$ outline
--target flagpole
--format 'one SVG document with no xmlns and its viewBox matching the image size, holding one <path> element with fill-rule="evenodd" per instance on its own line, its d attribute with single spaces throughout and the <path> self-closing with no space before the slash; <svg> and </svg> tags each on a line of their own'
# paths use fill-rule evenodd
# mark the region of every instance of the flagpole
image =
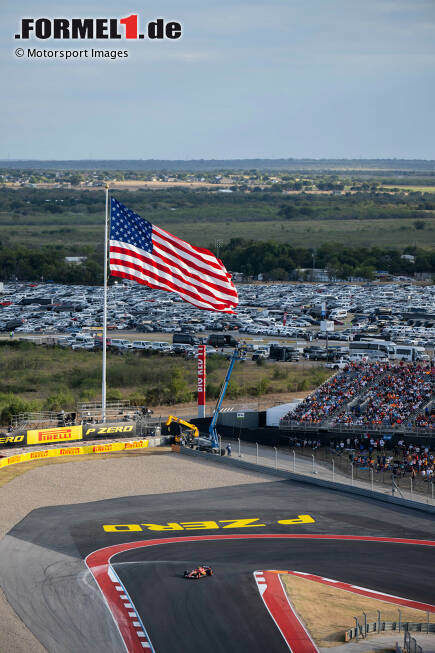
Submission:
<svg viewBox="0 0 435 653">
<path fill-rule="evenodd" d="M 108 238 L 109 216 L 109 184 L 106 184 L 105 216 L 105 227 L 104 250 L 104 282 L 103 305 L 103 337 L 102 370 L 102 393 L 101 416 L 103 423 L 106 418 L 106 367 L 107 317 L 107 293 L 108 271 L 107 259 L 108 251 Z"/>
</svg>

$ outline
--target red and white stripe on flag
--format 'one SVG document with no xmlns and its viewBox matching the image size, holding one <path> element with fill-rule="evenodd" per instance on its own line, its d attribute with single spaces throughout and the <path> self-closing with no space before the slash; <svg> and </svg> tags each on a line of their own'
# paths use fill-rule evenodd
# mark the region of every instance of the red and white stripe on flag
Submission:
<svg viewBox="0 0 435 653">
<path fill-rule="evenodd" d="M 152 225 L 152 252 L 119 240 L 110 239 L 109 256 L 111 274 L 136 281 L 149 287 L 177 293 L 184 300 L 201 309 L 231 313 L 238 303 L 238 296 L 230 275 L 220 260 L 215 257 L 209 250 L 196 247 L 160 228 Z"/>
</svg>

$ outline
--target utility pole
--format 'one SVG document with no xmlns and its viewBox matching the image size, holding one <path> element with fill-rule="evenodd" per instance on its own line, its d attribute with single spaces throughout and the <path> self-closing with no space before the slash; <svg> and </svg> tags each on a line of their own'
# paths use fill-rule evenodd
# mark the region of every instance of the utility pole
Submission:
<svg viewBox="0 0 435 653">
<path fill-rule="evenodd" d="M 216 239 L 215 243 L 216 245 L 216 252 L 217 252 L 216 256 L 219 260 L 219 251 L 220 249 L 223 245 L 223 240 L 221 239 Z"/>
</svg>

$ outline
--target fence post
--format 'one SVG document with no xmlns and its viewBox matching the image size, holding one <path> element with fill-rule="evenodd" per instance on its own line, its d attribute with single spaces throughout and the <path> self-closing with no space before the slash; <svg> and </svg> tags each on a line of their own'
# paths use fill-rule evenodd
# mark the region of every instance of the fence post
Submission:
<svg viewBox="0 0 435 653">
<path fill-rule="evenodd" d="M 364 617 L 364 638 L 366 638 L 367 634 L 367 615 L 364 611 L 363 613 Z"/>
<path fill-rule="evenodd" d="M 240 459 L 241 455 L 241 442 L 239 437 L 238 439 L 238 456 Z"/>
<path fill-rule="evenodd" d="M 258 443 L 256 443 L 256 463 L 258 466 Z"/>
<path fill-rule="evenodd" d="M 335 479 L 335 463 L 333 459 L 332 460 L 332 480 L 334 483 Z"/>
<path fill-rule="evenodd" d="M 410 481 L 410 485 L 411 499 L 412 501 L 413 495 L 413 480 L 411 475 Z"/>
<path fill-rule="evenodd" d="M 316 455 L 312 454 L 312 472 L 313 474 L 317 474 L 315 466 L 315 456 Z"/>
<path fill-rule="evenodd" d="M 373 492 L 374 488 L 374 475 L 373 468 L 370 469 L 371 483 L 371 489 Z"/>
<path fill-rule="evenodd" d="M 378 615 L 377 626 L 377 634 L 379 634 L 380 630 L 380 624 L 381 614 L 380 610 L 377 610 Z"/>
<path fill-rule="evenodd" d="M 353 617 L 356 623 L 356 639 L 358 642 L 359 638 L 359 626 L 358 619 L 357 617 Z"/>
<path fill-rule="evenodd" d="M 354 481 L 354 466 L 352 461 L 351 466 L 351 484 L 353 487 Z"/>
<path fill-rule="evenodd" d="M 274 447 L 275 453 L 275 470 L 277 470 L 278 466 L 278 452 L 277 447 Z"/>
<path fill-rule="evenodd" d="M 293 450 L 293 472 L 296 472 L 296 457 L 295 450 Z"/>
<path fill-rule="evenodd" d="M 430 618 L 430 614 L 431 613 L 427 612 L 427 635 L 429 635 L 429 626 Z"/>
<path fill-rule="evenodd" d="M 399 618 L 398 625 L 399 633 L 401 630 L 401 611 L 402 610 L 398 609 Z"/>
</svg>

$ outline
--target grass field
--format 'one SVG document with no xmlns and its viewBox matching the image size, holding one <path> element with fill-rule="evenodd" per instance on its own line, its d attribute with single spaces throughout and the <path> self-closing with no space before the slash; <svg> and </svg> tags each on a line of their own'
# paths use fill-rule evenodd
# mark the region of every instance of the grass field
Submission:
<svg viewBox="0 0 435 653">
<path fill-rule="evenodd" d="M 3 424 L 8 424 L 12 414 L 28 411 L 74 409 L 78 401 L 92 401 L 101 399 L 101 353 L 50 348 L 23 342 L 1 344 L 2 376 L 0 382 L 0 417 Z M 196 360 L 185 360 L 178 357 L 170 358 L 155 354 L 146 355 L 134 354 L 123 355 L 108 353 L 107 366 L 107 400 L 128 399 L 134 404 L 152 406 L 194 401 L 197 381 Z M 234 399 L 253 397 L 257 398 L 268 393 L 283 393 L 307 391 L 317 386 L 332 374 L 328 369 L 308 363 L 286 364 L 264 362 L 260 365 L 248 361 L 237 363 L 227 393 L 227 398 Z M 211 400 L 217 397 L 229 362 L 219 356 L 209 356 L 207 362 L 207 398 Z"/>
<path fill-rule="evenodd" d="M 288 595 L 298 614 L 302 618 L 315 642 L 318 646 L 327 648 L 338 646 L 344 643 L 344 632 L 354 627 L 354 616 L 360 617 L 362 621 L 364 611 L 367 615 L 368 622 L 377 622 L 377 610 L 381 610 L 381 621 L 397 621 L 399 617 L 398 606 L 379 600 L 351 593 L 335 587 L 323 585 L 313 581 L 291 575 L 282 574 L 282 578 Z M 401 621 L 425 623 L 428 613 L 416 609 L 401 607 Z M 370 651 L 369 641 L 364 651 Z"/>
<path fill-rule="evenodd" d="M 395 189 L 399 189 L 405 191 L 417 192 L 424 193 L 435 193 L 435 186 L 429 186 L 405 185 L 407 186 L 399 185 L 383 185 L 383 189 L 390 190 Z"/>
<path fill-rule="evenodd" d="M 231 238 L 240 237 L 257 240 L 271 240 L 289 243 L 296 246 L 318 247 L 324 242 L 333 241 L 351 246 L 380 246 L 403 247 L 411 244 L 423 248 L 432 248 L 435 244 L 435 217 L 429 211 L 418 219 L 425 221 L 425 229 L 415 230 L 414 220 L 408 219 L 350 220 L 311 220 L 230 222 L 185 222 L 178 224 L 167 223 L 163 220 L 157 224 L 175 234 L 199 246 L 213 246 L 217 237 L 227 243 Z M 40 222 L 35 220 L 35 224 L 20 224 L 16 222 L 13 226 L 0 223 L 0 241 L 13 245 L 24 244 L 28 246 L 61 245 L 67 242 L 72 245 L 82 246 L 102 244 L 104 239 L 103 224 L 103 216 L 87 216 L 87 224 L 77 223 L 77 216 L 70 215 L 68 223 L 62 215 L 62 225 L 53 224 L 53 218 L 40 217 Z"/>
</svg>

